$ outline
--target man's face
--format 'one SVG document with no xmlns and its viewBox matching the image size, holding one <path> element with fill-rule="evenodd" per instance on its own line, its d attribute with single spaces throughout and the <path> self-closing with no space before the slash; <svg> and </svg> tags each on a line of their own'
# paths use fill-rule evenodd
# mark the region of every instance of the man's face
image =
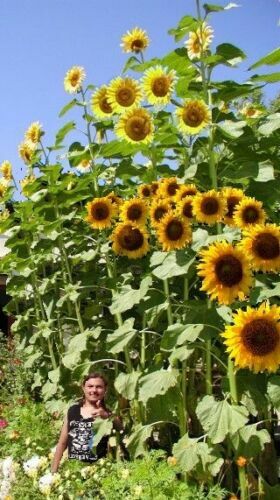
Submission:
<svg viewBox="0 0 280 500">
<path fill-rule="evenodd" d="M 105 395 L 106 391 L 106 387 L 103 380 L 102 379 L 98 377 L 99 378 L 91 378 L 87 380 L 83 388 L 84 393 L 86 400 L 90 402 L 91 403 L 95 403 L 98 401 L 103 399 Z"/>
</svg>

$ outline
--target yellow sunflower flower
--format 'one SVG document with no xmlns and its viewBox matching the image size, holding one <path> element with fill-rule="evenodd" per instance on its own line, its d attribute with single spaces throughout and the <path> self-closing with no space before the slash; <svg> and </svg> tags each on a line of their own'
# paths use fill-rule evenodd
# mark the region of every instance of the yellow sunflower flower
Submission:
<svg viewBox="0 0 280 500">
<path fill-rule="evenodd" d="M 8 209 L 5 209 L 0 212 L 0 222 L 4 222 L 6 220 L 10 217 L 10 213 Z M 1 233 L 1 229 L 0 227 L 0 231 Z"/>
<path fill-rule="evenodd" d="M 151 194 L 154 196 L 156 196 L 159 188 L 159 182 L 157 181 L 153 181 L 151 184 Z"/>
<path fill-rule="evenodd" d="M 21 189 L 22 193 L 25 194 L 26 194 L 26 188 L 28 185 L 33 183 L 36 179 L 35 175 L 31 174 L 25 177 L 20 181 Z"/>
<path fill-rule="evenodd" d="M 0 198 L 1 198 L 6 194 L 8 187 L 8 182 L 3 178 L 1 179 L 0 180 Z"/>
<path fill-rule="evenodd" d="M 143 199 L 139 198 L 133 198 L 123 202 L 120 211 L 120 219 L 128 223 L 129 222 L 139 224 L 137 225 L 145 224 L 147 217 L 147 204 Z"/>
<path fill-rule="evenodd" d="M 211 116 L 210 112 L 208 108 L 203 100 L 194 100 L 186 99 L 182 107 L 178 107 L 175 113 L 177 118 L 178 124 L 178 128 L 182 134 L 190 134 L 190 135 L 198 133 L 209 124 L 211 120 Z"/>
<path fill-rule="evenodd" d="M 160 66 L 156 66 L 155 68 L 150 68 L 146 70 L 143 76 L 142 83 L 142 87 L 147 100 L 150 104 L 158 106 L 165 105 L 169 103 L 172 94 L 174 90 L 174 86 L 176 82 L 176 72 L 173 70 L 167 71 L 169 70 Z"/>
<path fill-rule="evenodd" d="M 242 109 L 240 109 L 240 113 L 246 118 L 250 119 L 254 119 L 260 117 L 263 113 L 263 111 L 254 105 L 250 103 L 248 103 L 244 105 Z"/>
<path fill-rule="evenodd" d="M 189 39 L 184 43 L 187 49 L 188 55 L 191 60 L 194 59 L 203 57 L 204 52 L 208 50 L 209 46 L 212 41 L 213 37 L 213 30 L 210 26 L 203 22 L 201 26 L 195 31 L 189 33 Z"/>
<path fill-rule="evenodd" d="M 107 89 L 107 100 L 114 112 L 118 113 L 122 113 L 132 108 L 138 107 L 142 99 L 142 93 L 140 85 L 136 80 L 128 77 L 124 78 L 118 77 L 111 81 L 111 82 Z"/>
<path fill-rule="evenodd" d="M 229 243 L 223 241 L 213 243 L 206 249 L 202 249 L 200 252 L 201 261 L 198 265 L 198 274 L 203 280 L 201 289 L 209 294 L 212 300 L 217 299 L 220 304 L 231 304 L 236 298 L 243 300 L 248 293 L 252 283 L 252 276 L 249 261 L 240 248 L 234 246 Z"/>
<path fill-rule="evenodd" d="M 32 161 L 35 151 L 35 145 L 33 145 L 29 142 L 24 141 L 18 146 L 18 150 L 19 156 L 24 162 L 26 164 L 30 164 Z"/>
<path fill-rule="evenodd" d="M 40 139 L 43 134 L 42 125 L 38 122 L 33 122 L 28 128 L 25 133 L 25 140 L 28 144 L 29 141 L 31 143 L 31 147 L 34 146 L 34 147 L 39 143 Z"/>
<path fill-rule="evenodd" d="M 107 86 L 104 85 L 97 89 L 96 89 L 91 98 L 91 109 L 94 115 L 99 119 L 108 118 L 113 114 L 113 110 L 112 107 L 108 101 Z"/>
<path fill-rule="evenodd" d="M 244 311 L 240 309 L 234 315 L 233 320 L 234 324 L 226 327 L 225 332 L 221 335 L 225 338 L 224 342 L 227 347 L 227 351 L 230 357 L 234 359 L 235 365 L 239 368 L 247 368 L 256 373 L 265 371 L 274 372 L 278 370 L 280 363 L 280 307 L 275 305 L 270 306 L 268 303 L 263 303 L 256 309 L 249 307 Z"/>
<path fill-rule="evenodd" d="M 111 227 L 113 218 L 116 215 L 117 211 L 116 207 L 111 200 L 106 197 L 99 198 L 95 198 L 90 202 L 86 203 L 86 207 L 88 215 L 84 219 L 90 224 L 93 229 L 101 229 L 99 230 L 105 229 Z"/>
<path fill-rule="evenodd" d="M 137 189 L 138 195 L 143 198 L 147 198 L 148 200 L 152 194 L 152 186 L 149 184 L 141 184 Z"/>
<path fill-rule="evenodd" d="M 225 213 L 226 209 L 226 203 L 220 193 L 214 190 L 210 190 L 210 191 L 202 193 L 197 193 L 193 198 L 193 213 L 196 218 L 198 222 L 205 223 L 210 225 L 215 223 L 221 221 Z"/>
<path fill-rule="evenodd" d="M 280 272 L 280 228 L 275 224 L 267 224 L 265 225 L 257 225 L 244 231 L 244 236 L 239 245 L 246 255 L 250 258 L 253 269 L 265 272 Z"/>
<path fill-rule="evenodd" d="M 224 221 L 226 224 L 231 226 L 234 225 L 233 217 L 234 211 L 239 202 L 243 199 L 244 195 L 243 191 L 240 189 L 235 188 L 231 187 L 224 187 L 221 191 L 222 196 L 226 200 L 227 210 L 224 216 Z"/>
<path fill-rule="evenodd" d="M 152 203 L 150 207 L 150 214 L 151 224 L 153 227 L 157 227 L 161 220 L 167 213 L 170 209 L 170 205 L 169 201 L 162 199 L 157 199 L 152 202 Z"/>
<path fill-rule="evenodd" d="M 139 108 L 135 108 L 127 112 L 121 116 L 115 127 L 115 133 L 120 139 L 124 139 L 129 142 L 134 144 L 140 142 L 144 144 L 147 144 L 151 142 L 153 138 L 154 126 L 152 116 L 144 109 Z"/>
<path fill-rule="evenodd" d="M 90 171 L 91 169 L 91 160 L 89 158 L 85 158 L 80 161 L 80 162 L 75 168 L 81 173 L 86 173 Z"/>
<path fill-rule="evenodd" d="M 123 52 L 128 53 L 132 52 L 136 53 L 143 52 L 149 45 L 149 39 L 147 34 L 145 30 L 136 27 L 124 34 L 121 39 L 121 45 Z"/>
<path fill-rule="evenodd" d="M 163 199 L 168 198 L 174 199 L 176 194 L 178 191 L 180 187 L 180 185 L 176 177 L 169 177 L 171 178 L 166 178 L 162 179 L 157 192 L 158 197 L 162 197 Z"/>
<path fill-rule="evenodd" d="M 241 201 L 236 205 L 233 217 L 234 224 L 241 229 L 245 229 L 254 226 L 252 225 L 262 224 L 265 222 L 266 216 L 264 209 L 262 207 L 262 202 L 256 200 L 252 197 L 243 197 Z"/>
<path fill-rule="evenodd" d="M 107 195 L 107 199 L 108 197 L 114 205 L 115 204 L 118 207 L 120 207 L 123 202 L 121 196 L 115 194 L 113 190 L 112 192 L 111 192 Z"/>
<path fill-rule="evenodd" d="M 157 237 L 164 251 L 169 251 L 183 248 L 191 242 L 192 237 L 192 233 L 190 225 L 181 217 L 169 211 L 167 214 L 163 216 L 159 223 L 157 227 Z"/>
<path fill-rule="evenodd" d="M 86 74 L 84 68 L 80 66 L 73 66 L 72 68 L 68 70 L 65 76 L 64 81 L 64 87 L 65 91 L 71 94 L 79 91 L 86 76 Z"/>
<path fill-rule="evenodd" d="M 135 259 L 143 257 L 149 251 L 148 234 L 146 229 L 143 225 L 139 226 L 138 225 L 126 222 L 124 222 L 117 225 L 114 230 L 111 236 L 111 240 L 113 241 L 112 248 L 116 254 L 126 256 L 131 259 Z"/>
<path fill-rule="evenodd" d="M 193 197 L 191 196 L 185 196 L 181 201 L 177 203 L 176 209 L 177 213 L 181 215 L 181 216 L 189 221 L 192 219 L 193 219 L 193 211 L 192 207 Z"/>
<path fill-rule="evenodd" d="M 5 180 L 10 181 L 12 178 L 12 167 L 11 163 L 7 160 L 6 160 L 2 162 L 0 168 L 0 172 L 2 173 Z"/>
<path fill-rule="evenodd" d="M 197 187 L 193 184 L 182 184 L 184 185 L 180 185 L 179 188 L 176 193 L 175 200 L 178 202 L 180 202 L 184 197 L 189 196 L 193 196 L 198 192 Z"/>
</svg>

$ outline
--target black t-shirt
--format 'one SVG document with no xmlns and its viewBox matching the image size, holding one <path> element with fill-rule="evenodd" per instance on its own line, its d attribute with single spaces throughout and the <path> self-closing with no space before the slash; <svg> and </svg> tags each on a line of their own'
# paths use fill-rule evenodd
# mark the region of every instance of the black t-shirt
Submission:
<svg viewBox="0 0 280 500">
<path fill-rule="evenodd" d="M 87 418 L 82 417 L 81 412 L 81 405 L 78 403 L 73 405 L 69 408 L 67 416 L 68 418 L 68 459 L 75 459 L 88 462 L 94 462 L 100 458 L 106 456 L 108 441 L 108 437 L 106 436 L 102 438 L 96 449 L 96 454 L 93 454 L 91 449 L 94 445 L 94 436 L 92 427 L 93 417 Z"/>
</svg>

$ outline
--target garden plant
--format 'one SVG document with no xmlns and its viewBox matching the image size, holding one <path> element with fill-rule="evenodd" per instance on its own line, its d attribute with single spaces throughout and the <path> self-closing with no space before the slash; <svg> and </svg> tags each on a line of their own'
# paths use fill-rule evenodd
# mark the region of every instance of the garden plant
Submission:
<svg viewBox="0 0 280 500">
<path fill-rule="evenodd" d="M 228 42 L 215 46 L 211 15 L 230 15 L 233 2 L 224 7 L 196 1 L 197 17 L 186 15 L 169 32 L 178 47 L 162 58 L 146 59 L 149 37 L 143 29 L 133 28 L 122 37 L 122 50 L 129 55 L 119 76 L 99 87 L 87 83 L 85 69 L 78 65 L 69 69 L 64 80 L 65 91 L 73 96 L 58 114 L 64 120 L 69 119 L 57 133 L 53 144 L 45 145 L 43 125 L 32 122 L 18 151 L 27 168 L 21 186 L 24 199 L 15 203 L 11 163 L 4 161 L 1 166 L 0 194 L 3 206 L 0 225 L 7 236 L 10 253 L 1 259 L 1 273 L 8 275 L 7 289 L 11 299 L 5 310 L 16 319 L 11 330 L 27 371 L 32 375 L 30 390 L 50 414 L 62 415 L 68 403 L 79 394 L 80 380 L 91 370 L 102 370 L 111 382 L 111 407 L 124 421 L 124 432 L 114 433 L 111 420 L 95 421 L 96 444 L 104 434 L 111 435 L 111 453 L 118 463 L 96 465 L 97 469 L 125 467 L 118 460 L 125 456 L 129 478 L 136 466 L 150 468 L 163 464 L 164 487 L 160 487 L 155 473 L 151 490 L 141 484 L 139 471 L 132 488 L 111 481 L 106 498 L 156 498 L 223 498 L 224 489 L 234 498 L 279 498 L 277 451 L 277 413 L 280 409 L 280 334 L 279 164 L 280 112 L 272 111 L 257 98 L 265 85 L 280 80 L 279 72 L 255 73 L 243 84 L 232 80 L 216 81 L 217 66 L 235 67 L 247 57 L 242 50 Z M 280 49 L 276 49 L 252 65 L 251 70 L 280 63 Z M 170 477 L 178 479 L 178 490 L 169 487 Z M 8 432 L 4 425 L 0 435 Z"/>
</svg>

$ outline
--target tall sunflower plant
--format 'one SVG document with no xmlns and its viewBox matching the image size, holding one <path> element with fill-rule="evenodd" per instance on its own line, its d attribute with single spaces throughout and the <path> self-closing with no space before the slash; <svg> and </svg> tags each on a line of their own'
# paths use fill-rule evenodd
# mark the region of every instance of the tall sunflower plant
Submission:
<svg viewBox="0 0 280 500">
<path fill-rule="evenodd" d="M 131 457 L 138 457 L 154 447 L 165 448 L 183 477 L 202 482 L 216 481 L 244 500 L 255 493 L 279 496 L 277 470 L 277 413 L 280 409 L 280 341 L 279 304 L 280 232 L 277 215 L 279 206 L 279 146 L 280 114 L 254 103 L 251 97 L 263 84 L 275 80 L 277 73 L 254 75 L 244 83 L 215 80 L 215 69 L 221 65 L 234 67 L 247 57 L 241 49 L 229 43 L 213 46 L 214 33 L 209 22 L 212 14 L 229 16 L 228 10 L 235 5 L 203 5 L 197 0 L 197 17 L 184 16 L 170 32 L 179 46 L 162 58 L 145 59 L 150 41 L 146 30 L 135 27 L 122 36 L 121 47 L 129 56 L 121 74 L 100 86 L 87 85 L 84 67 L 73 66 L 64 78 L 64 90 L 74 97 L 60 112 L 61 117 L 75 112 L 77 117 L 61 126 L 51 147 L 44 144 L 44 128 L 38 121 L 29 125 L 18 152 L 26 167 L 26 176 L 21 182 L 22 201 L 13 201 L 12 165 L 6 160 L 1 164 L 0 194 L 2 199 L 1 230 L 8 236 L 7 247 L 11 250 L 1 261 L 1 272 L 7 275 L 7 289 L 11 299 L 5 310 L 14 317 L 13 332 L 23 352 L 26 367 L 34 372 L 33 389 L 39 391 L 49 411 L 61 411 L 78 392 L 80 378 L 90 370 L 103 370 L 111 381 L 113 406 L 123 420 L 126 434 L 125 445 Z M 278 48 L 252 65 L 250 69 L 280 62 Z M 109 421 L 99 426 L 98 438 L 112 431 Z"/>
</svg>

